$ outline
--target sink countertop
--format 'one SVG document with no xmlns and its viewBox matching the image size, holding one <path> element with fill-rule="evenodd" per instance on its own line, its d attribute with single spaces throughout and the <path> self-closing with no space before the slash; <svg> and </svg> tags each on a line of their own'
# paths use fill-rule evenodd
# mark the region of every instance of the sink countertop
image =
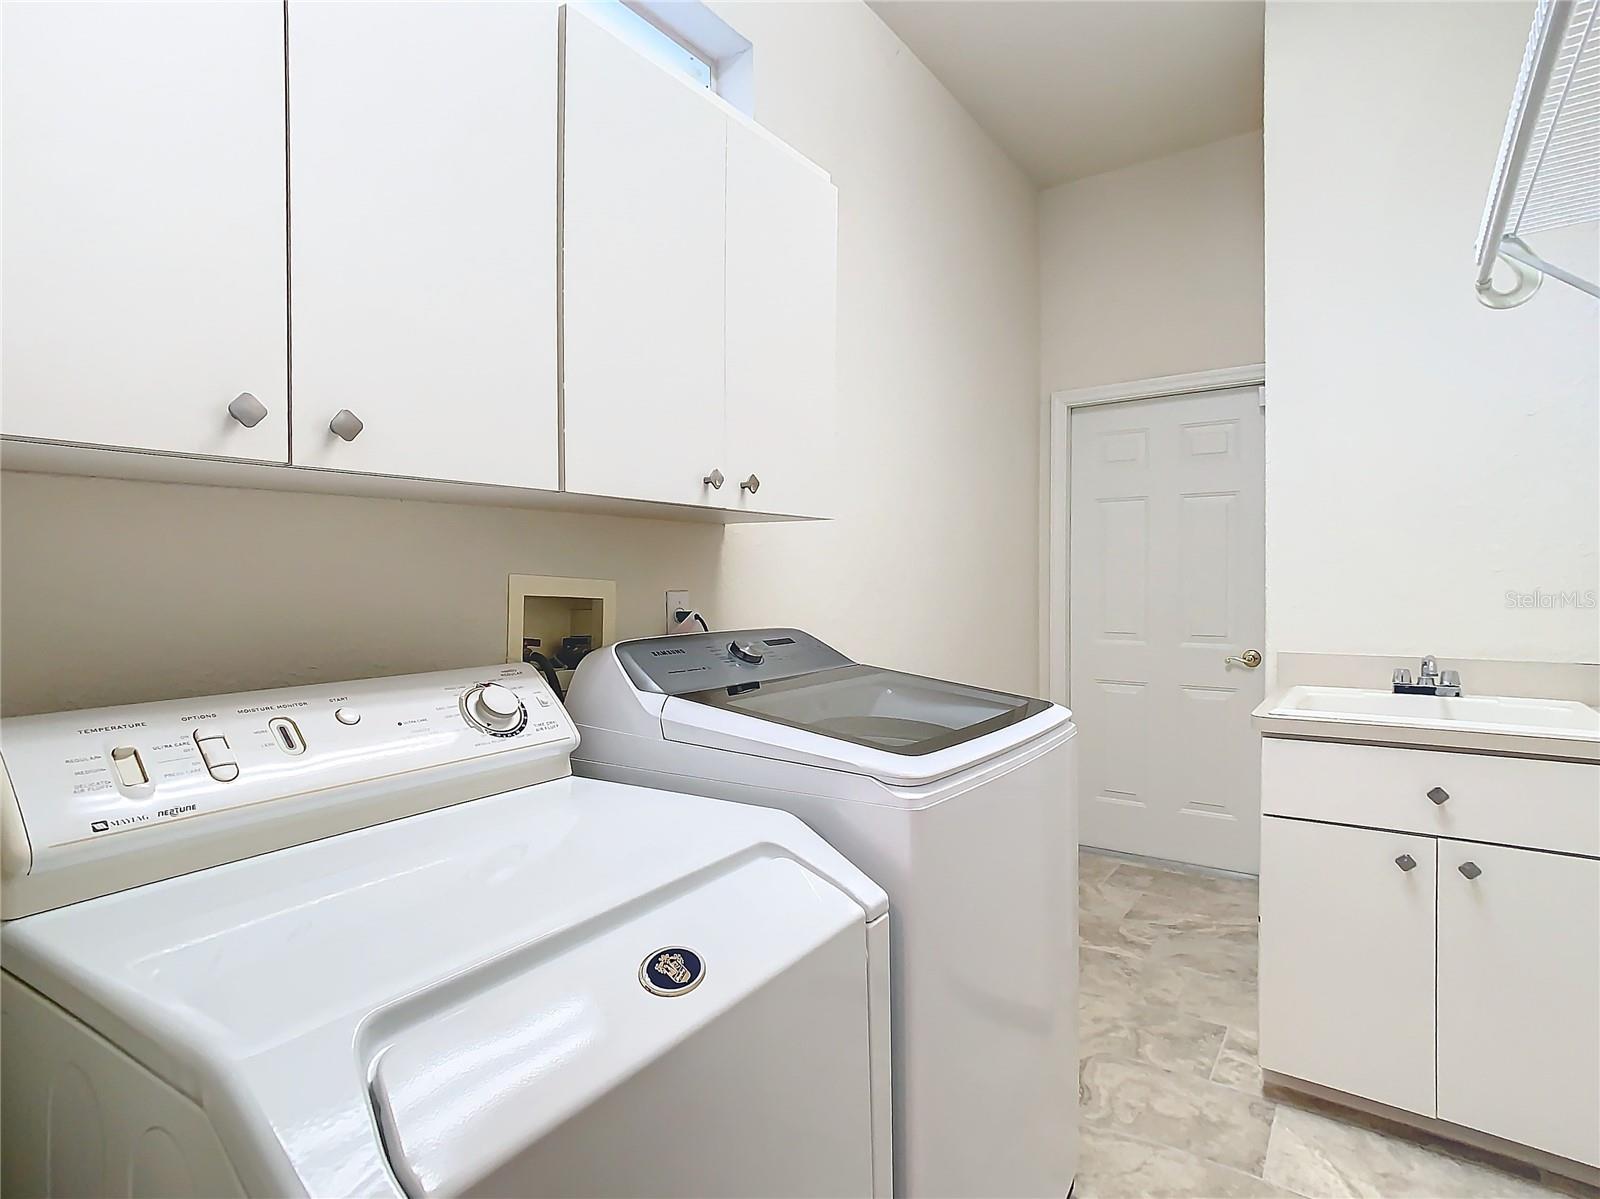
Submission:
<svg viewBox="0 0 1600 1199">
<path fill-rule="evenodd" d="M 1454 697 L 1396 695 L 1387 690 L 1295 685 L 1269 696 L 1252 714 L 1263 736 L 1385 744 L 1600 763 L 1600 709 L 1576 701 L 1469 695 Z"/>
</svg>

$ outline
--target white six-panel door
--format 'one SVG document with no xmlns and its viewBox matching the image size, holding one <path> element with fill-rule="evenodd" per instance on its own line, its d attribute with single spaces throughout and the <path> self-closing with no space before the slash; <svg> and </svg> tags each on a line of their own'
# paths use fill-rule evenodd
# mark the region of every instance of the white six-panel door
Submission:
<svg viewBox="0 0 1600 1199">
<path fill-rule="evenodd" d="M 556 288 L 558 80 L 557 7 L 545 4 L 291 3 L 288 14 L 293 245 L 294 460 L 299 465 L 550 489 L 559 487 Z M 349 442 L 335 435 L 329 423 L 345 409 L 364 425 Z"/>
<path fill-rule="evenodd" d="M 1264 631 L 1263 416 L 1255 386 L 1195 395 L 1074 409 L 1071 421 L 1070 703 L 1081 731 L 1081 841 L 1087 845 L 1253 873 L 1259 861 L 1259 745 L 1250 714 L 1263 695 L 1263 671 L 1226 660 L 1260 650 Z"/>
<path fill-rule="evenodd" d="M 0 6 L 4 48 L 3 344 L 0 348 L 1 431 L 6 435 L 190 454 L 284 462 L 288 452 L 288 420 L 283 9 L 271 3 L 10 3 Z M 239 407 L 253 427 L 229 416 L 229 405 L 244 392 L 253 398 Z"/>
<path fill-rule="evenodd" d="M 724 450 L 724 246 L 726 121 L 722 110 L 687 82 L 641 55 L 576 10 L 567 9 L 565 40 L 563 215 L 564 448 L 566 488 L 580 493 L 726 507 L 739 489 Z M 715 469 L 726 479 L 719 490 L 701 482 Z"/>
</svg>

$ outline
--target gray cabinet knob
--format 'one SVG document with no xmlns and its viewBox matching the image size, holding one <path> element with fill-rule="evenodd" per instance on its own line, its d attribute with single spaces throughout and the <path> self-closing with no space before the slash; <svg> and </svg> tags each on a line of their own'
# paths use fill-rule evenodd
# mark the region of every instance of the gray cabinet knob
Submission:
<svg viewBox="0 0 1600 1199">
<path fill-rule="evenodd" d="M 364 423 L 354 413 L 347 409 L 342 409 L 330 420 L 329 427 L 331 432 L 346 442 L 352 441 L 364 430 Z"/>
<path fill-rule="evenodd" d="M 1427 797 L 1436 805 L 1441 805 L 1450 799 L 1450 795 L 1446 790 L 1441 787 L 1435 786 L 1426 793 Z"/>
<path fill-rule="evenodd" d="M 752 474 L 740 483 L 741 490 L 746 490 L 753 494 L 758 492 L 761 484 L 757 475 Z"/>
<path fill-rule="evenodd" d="M 1414 869 L 1418 863 L 1411 855 L 1403 853 L 1394 859 L 1397 866 L 1403 871 L 1408 872 Z"/>
<path fill-rule="evenodd" d="M 1458 866 L 1458 871 L 1465 877 L 1470 880 L 1475 879 L 1481 875 L 1482 871 L 1480 867 L 1475 863 L 1471 861 L 1467 861 Z"/>
<path fill-rule="evenodd" d="M 242 392 L 231 401 L 227 409 L 228 414 L 245 428 L 252 428 L 268 415 L 268 409 L 259 399 L 249 392 Z"/>
<path fill-rule="evenodd" d="M 720 490 L 726 478 L 720 470 L 714 468 L 711 472 L 702 479 L 702 483 L 709 485 L 715 490 Z"/>
</svg>

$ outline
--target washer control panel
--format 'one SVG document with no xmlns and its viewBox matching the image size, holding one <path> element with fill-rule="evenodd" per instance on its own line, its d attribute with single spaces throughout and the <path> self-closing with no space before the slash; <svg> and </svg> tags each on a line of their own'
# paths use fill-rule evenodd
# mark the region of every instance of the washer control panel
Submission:
<svg viewBox="0 0 1600 1199">
<path fill-rule="evenodd" d="M 616 646 L 616 655 L 632 681 L 642 691 L 676 696 L 721 687 L 741 687 L 854 664 L 851 660 L 809 634 L 789 627 L 724 632 L 684 634 L 625 642 Z"/>
<path fill-rule="evenodd" d="M 20 820 L 25 841 L 29 872 L 37 872 L 55 856 L 159 851 L 163 836 L 192 836 L 196 828 L 215 830 L 229 814 L 259 825 L 294 811 L 327 812 L 347 803 L 385 819 L 381 796 L 386 785 L 423 791 L 425 779 L 452 796 L 433 805 L 465 799 L 460 781 L 480 765 L 523 770 L 530 782 L 568 773 L 567 756 L 577 742 L 573 724 L 536 669 L 520 664 L 0 720 L 0 759 L 10 794 L 5 796 L 7 820 Z M 400 815 L 431 806 L 424 798 L 411 798 Z M 14 855 L 7 854 L 7 874 L 15 872 Z"/>
</svg>

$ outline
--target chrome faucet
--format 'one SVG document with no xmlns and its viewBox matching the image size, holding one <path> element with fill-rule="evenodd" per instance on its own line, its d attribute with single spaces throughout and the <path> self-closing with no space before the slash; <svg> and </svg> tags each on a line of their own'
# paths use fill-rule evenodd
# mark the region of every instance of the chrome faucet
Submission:
<svg viewBox="0 0 1600 1199">
<path fill-rule="evenodd" d="M 1396 668 L 1392 677 L 1393 692 L 1397 694 L 1413 694 L 1452 697 L 1461 695 L 1461 683 L 1459 673 L 1453 670 L 1439 671 L 1436 658 L 1432 655 L 1425 655 L 1421 661 L 1417 679 L 1413 682 L 1408 668 Z"/>
</svg>

